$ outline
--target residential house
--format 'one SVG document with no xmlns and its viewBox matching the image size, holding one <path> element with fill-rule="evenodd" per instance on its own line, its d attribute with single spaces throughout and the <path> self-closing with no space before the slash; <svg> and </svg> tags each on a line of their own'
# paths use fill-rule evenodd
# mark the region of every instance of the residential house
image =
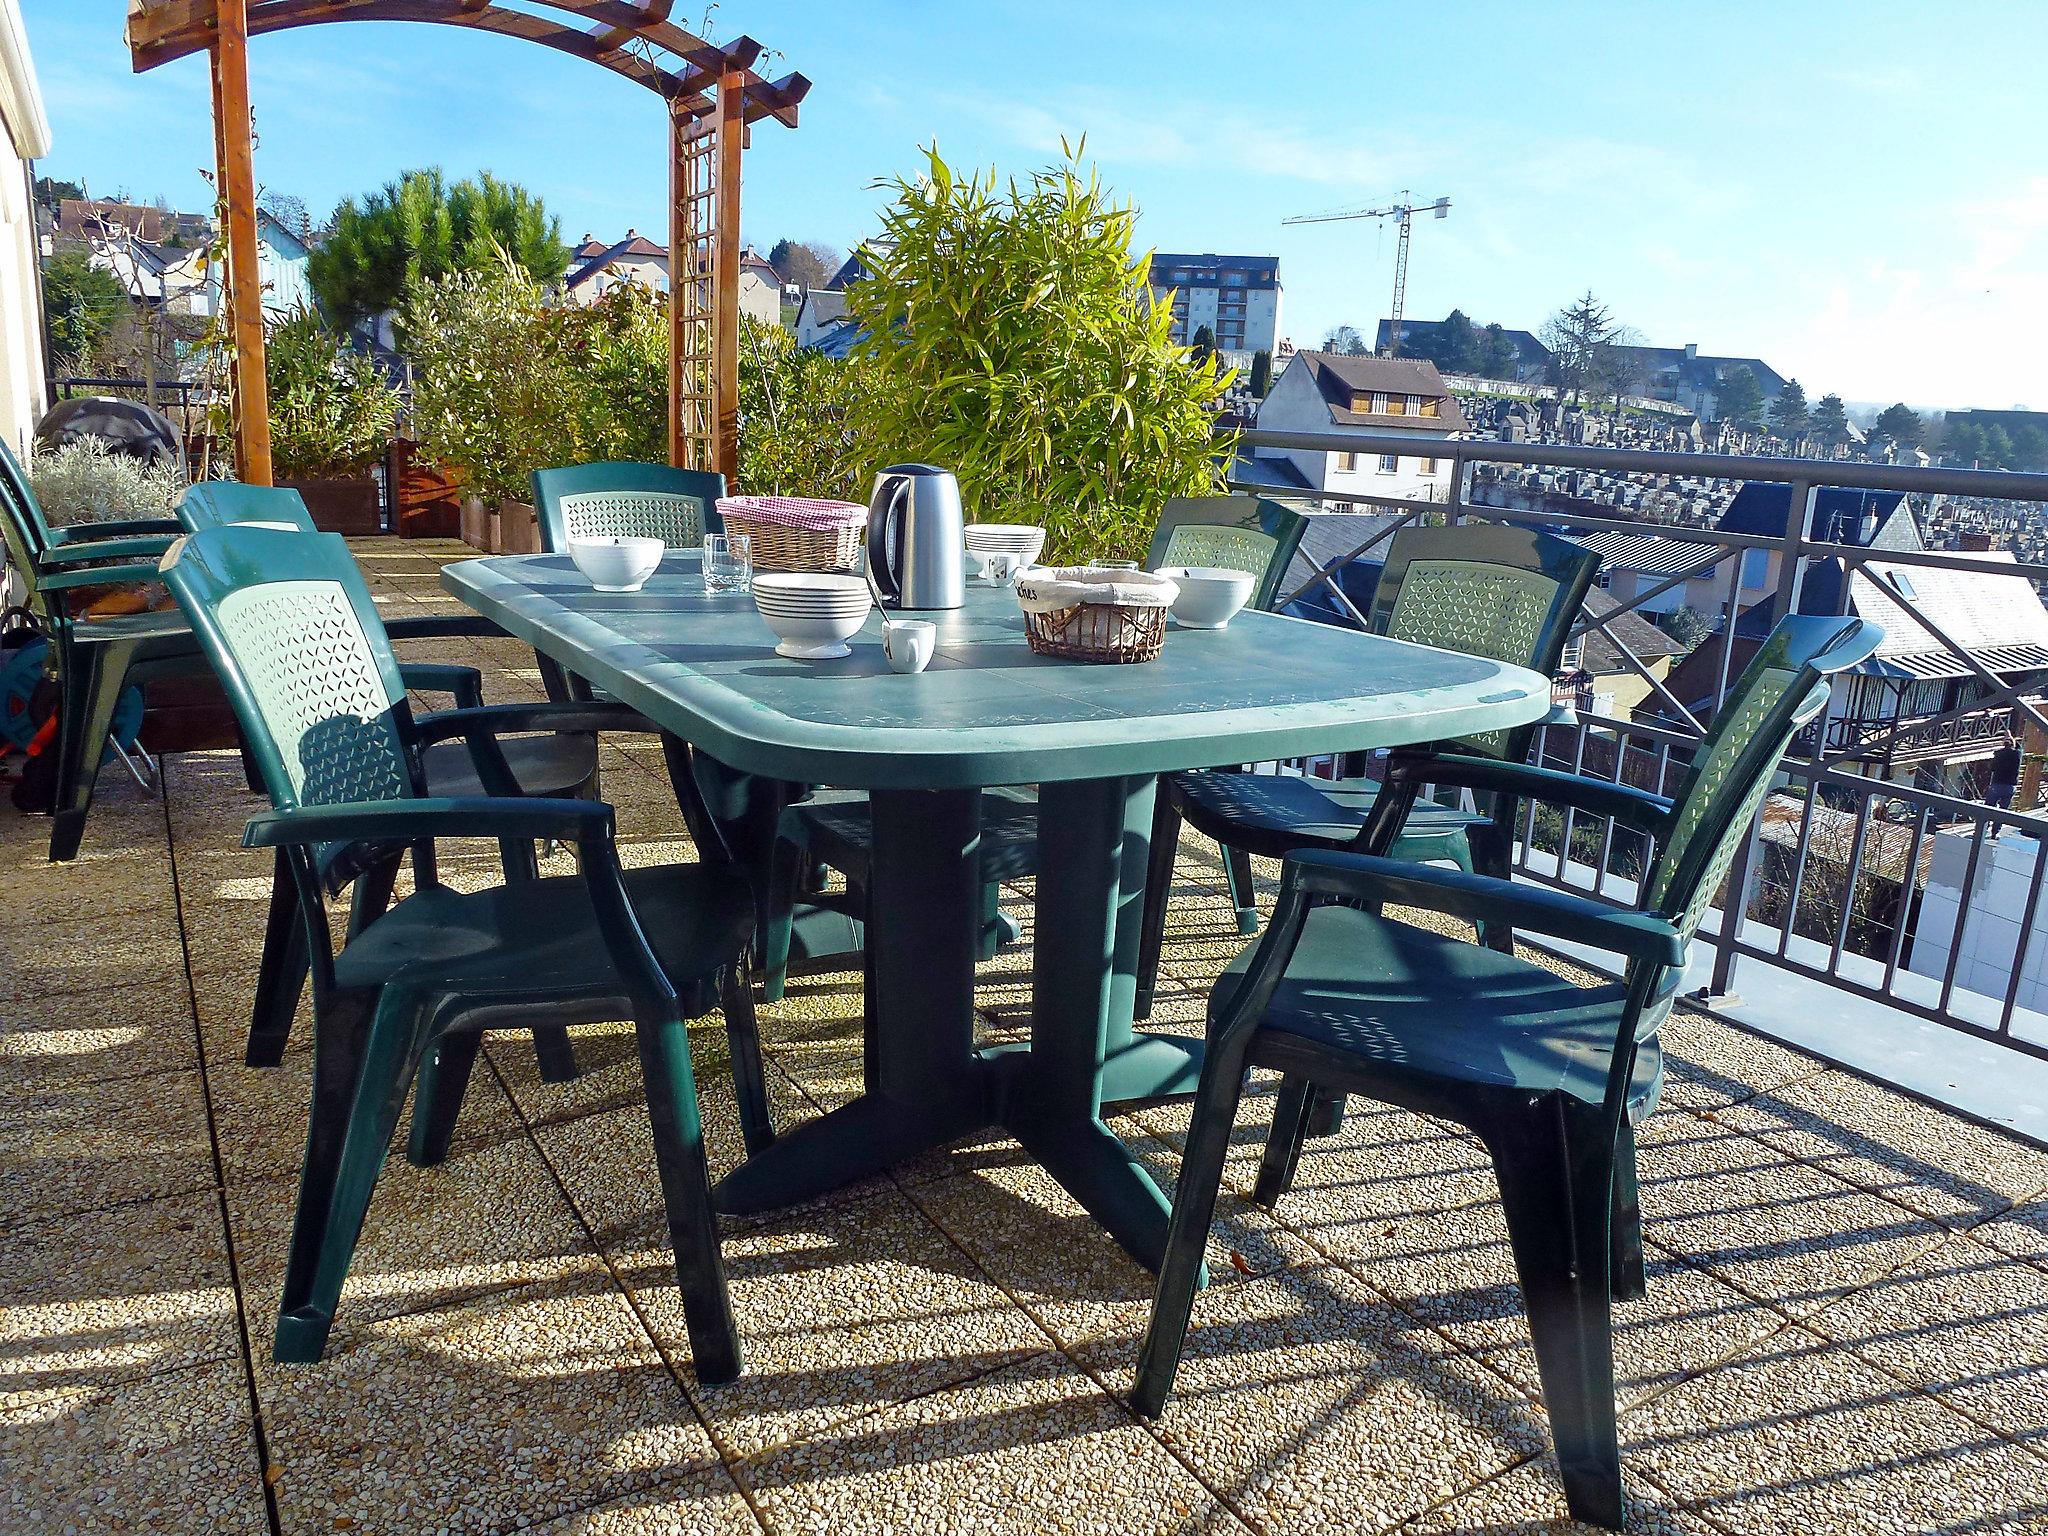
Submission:
<svg viewBox="0 0 2048 1536">
<path fill-rule="evenodd" d="M 1645 673 L 1663 683 L 1686 648 L 1655 624 L 1598 589 L 1589 591 L 1583 606 L 1586 617 L 1604 622 L 1606 629 L 1590 629 L 1567 643 L 1553 691 L 1557 701 L 1582 713 L 1622 721 L 1632 720 L 1637 709 L 1655 699 L 1656 689 Z"/>
<path fill-rule="evenodd" d="M 120 279 L 134 300 L 172 315 L 206 318 L 218 313 L 221 303 L 221 274 L 205 244 L 175 246 L 149 241 L 122 226 L 111 226 L 90 238 L 91 261 Z M 267 211 L 259 208 L 257 216 L 260 285 L 264 310 L 274 316 L 292 313 L 313 303 L 308 271 L 310 249 L 297 234 Z"/>
<path fill-rule="evenodd" d="M 1736 368 L 1746 368 L 1754 375 L 1767 404 L 1776 399 L 1787 381 L 1761 359 L 1702 355 L 1694 342 L 1679 348 L 1623 345 L 1612 349 L 1620 367 L 1622 386 L 1626 392 L 1679 405 L 1703 418 L 1714 418 L 1723 380 Z"/>
<path fill-rule="evenodd" d="M 1385 498 L 1447 500 L 1452 475 L 1441 445 L 1468 428 L 1466 419 L 1432 363 L 1304 350 L 1290 360 L 1257 410 L 1260 431 L 1314 431 L 1390 435 L 1414 440 L 1414 453 L 1262 448 L 1236 463 L 1237 476 L 1282 491 L 1308 492 L 1342 509 L 1357 501 Z"/>
<path fill-rule="evenodd" d="M 0 431 L 11 449 L 24 456 L 35 426 L 48 404 L 39 278 L 39 244 L 36 215 L 31 198 L 32 162 L 50 152 L 51 136 L 17 0 L 0 0 L 0 126 L 4 126 L 14 163 L 12 174 L 0 177 Z"/>
<path fill-rule="evenodd" d="M 1218 351 L 1243 355 L 1246 360 L 1259 351 L 1275 352 L 1279 340 L 1283 291 L 1276 257 L 1167 254 L 1153 255 L 1149 277 L 1155 302 L 1172 305 L 1174 341 L 1190 346 L 1205 327 L 1213 334 Z"/>
<path fill-rule="evenodd" d="M 605 246 L 588 235 L 579 244 L 562 288 L 571 302 L 585 307 L 624 284 L 633 283 L 656 292 L 666 293 L 669 283 L 669 253 L 666 247 L 640 236 L 636 229 L 629 228 L 624 238 Z"/>
<path fill-rule="evenodd" d="M 829 290 L 842 291 L 854 283 L 865 280 L 873 275 L 871 263 L 874 259 L 888 255 L 894 249 L 894 242 L 885 238 L 862 242 L 850 252 L 825 286 Z"/>
<path fill-rule="evenodd" d="M 2048 614 L 2030 581 L 2018 573 L 1933 568 L 1871 559 L 1846 575 L 1840 560 L 1810 560 L 1799 583 L 1797 611 L 1823 615 L 1846 612 L 1868 619 L 1886 632 L 1875 656 L 1835 683 L 1822 738 L 1827 752 L 1848 754 L 1876 776 L 1939 792 L 1973 796 L 1986 787 L 1989 758 L 2017 727 L 2012 704 L 1992 697 L 2003 688 L 2033 699 L 2048 688 Z M 1918 550 L 1918 535 L 1897 494 L 1824 491 L 1817 493 L 1816 537 L 1865 547 Z M 1670 691 L 1699 717 L 1712 707 L 1722 667 L 1723 642 L 1712 639 L 1673 671 Z M 1776 615 L 1775 551 L 1769 551 L 1768 595 L 1742 610 L 1727 663 L 1732 674 L 1745 665 L 1770 631 Z M 2011 552 L 1976 548 L 1971 557 L 1994 564 L 2013 564 Z M 1748 528 L 1769 529 L 1761 498 L 1750 505 Z M 1787 488 L 1747 486 L 1775 491 L 1781 529 Z M 1966 651 L 1967 661 L 1941 642 L 1937 630 Z M 1877 584 L 1881 579 L 1897 589 L 1897 598 Z"/>
<path fill-rule="evenodd" d="M 562 290 L 571 302 L 584 307 L 623 285 L 633 283 L 657 293 L 667 293 L 670 281 L 670 249 L 641 236 L 630 227 L 625 238 L 607 245 L 587 233 L 574 250 Z M 780 278 L 766 260 L 750 245 L 740 252 L 739 306 L 741 313 L 771 325 L 780 325 L 782 297 Z"/>
<path fill-rule="evenodd" d="M 803 348 L 820 349 L 840 332 L 852 329 L 854 324 L 847 314 L 845 292 L 837 289 L 813 289 L 806 293 L 799 307 L 793 329 L 797 344 Z"/>
</svg>

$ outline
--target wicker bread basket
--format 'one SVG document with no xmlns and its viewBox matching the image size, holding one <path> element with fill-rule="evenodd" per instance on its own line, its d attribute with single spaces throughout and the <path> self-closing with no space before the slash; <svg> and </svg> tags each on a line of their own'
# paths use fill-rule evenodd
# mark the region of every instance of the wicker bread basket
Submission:
<svg viewBox="0 0 2048 1536">
<path fill-rule="evenodd" d="M 748 537 L 752 564 L 756 570 L 787 572 L 835 572 L 856 569 L 868 509 L 852 503 L 804 498 L 761 496 L 720 497 L 717 506 L 726 533 Z"/>
<path fill-rule="evenodd" d="M 1156 659 L 1163 649 L 1168 611 L 1179 590 L 1171 580 L 1145 573 L 1084 568 L 1034 569 L 1017 578 L 1028 646 L 1039 654 L 1093 663 L 1139 663 Z"/>
</svg>

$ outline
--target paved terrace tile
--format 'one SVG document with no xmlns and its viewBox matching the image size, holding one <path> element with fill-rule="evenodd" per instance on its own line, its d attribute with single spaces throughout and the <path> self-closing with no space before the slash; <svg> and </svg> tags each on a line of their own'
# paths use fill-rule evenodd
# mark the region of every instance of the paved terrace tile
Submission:
<svg viewBox="0 0 2048 1536">
<path fill-rule="evenodd" d="M 629 1026 L 577 1029 L 578 1079 L 544 1084 L 523 1036 L 491 1038 L 446 1164 L 419 1171 L 393 1156 L 373 1202 L 327 1362 L 287 1368 L 268 1359 L 311 1071 L 307 1013 L 280 1067 L 253 1071 L 242 1058 L 271 865 L 236 837 L 254 803 L 232 752 L 174 760 L 161 801 L 108 774 L 76 864 L 44 863 L 45 821 L 0 815 L 0 1531 L 533 1532 L 562 1536 L 829 1531 L 1566 1532 L 1521 1301 L 1483 1149 L 1453 1126 L 1356 1102 L 1339 1136 L 1313 1144 L 1277 1213 L 1248 1203 L 1274 1084 L 1255 1079 L 1235 1136 L 1178 1394 L 1156 1425 L 1123 1408 L 1151 1282 L 1007 1139 L 961 1144 L 798 1208 L 729 1224 L 726 1248 L 751 1374 L 725 1389 L 696 1385 L 674 1286 Z M 1685 1009 L 1669 1025 L 1667 1102 L 1641 1133 L 1651 1296 L 1616 1309 L 1631 1529 L 1675 1534 L 2048 1531 L 2048 1154 Z M 859 1091 L 860 979 L 855 973 L 800 976 L 762 1019 L 777 1123 L 793 1126 Z M 1184 840 L 1155 1023 L 1194 1032 L 1214 973 L 1240 946 L 1213 845 Z M 690 856 L 654 741 L 607 741 L 602 772 L 631 863 Z M 360 545 L 387 611 L 446 611 L 435 573 L 458 545 Z M 711 1159 L 722 1170 L 741 1155 L 723 1028 L 715 1017 L 694 1033 Z M 1009 1038 L 1028 1022 L 1028 946 L 986 966 L 975 999 L 986 1037 Z M 484 667 L 490 698 L 537 695 L 532 656 L 507 643 L 444 641 L 419 653 Z M 1165 1181 L 1175 1177 L 1188 1112 L 1167 1104 L 1113 1122 L 1129 1150 Z M 491 848 L 450 847 L 443 866 L 457 884 L 493 879 Z M 1031 932 L 1028 881 L 1005 904 Z"/>
</svg>

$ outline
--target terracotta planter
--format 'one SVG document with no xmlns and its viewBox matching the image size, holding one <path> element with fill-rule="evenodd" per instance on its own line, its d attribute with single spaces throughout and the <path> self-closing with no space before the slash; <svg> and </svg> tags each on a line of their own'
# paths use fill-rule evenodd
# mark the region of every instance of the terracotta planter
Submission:
<svg viewBox="0 0 2048 1536">
<path fill-rule="evenodd" d="M 352 537 L 372 536 L 383 532 L 383 510 L 380 489 L 375 479 L 367 475 L 358 477 L 277 482 L 300 492 L 318 529 Z"/>
<path fill-rule="evenodd" d="M 540 552 L 536 511 L 530 504 L 502 499 L 497 506 L 496 515 L 498 535 L 497 552 L 505 554 L 532 554 Z"/>
</svg>

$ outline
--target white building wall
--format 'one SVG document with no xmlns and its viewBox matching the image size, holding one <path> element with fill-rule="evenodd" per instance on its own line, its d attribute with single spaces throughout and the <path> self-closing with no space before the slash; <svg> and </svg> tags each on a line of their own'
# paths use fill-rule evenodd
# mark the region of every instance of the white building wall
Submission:
<svg viewBox="0 0 2048 1536">
<path fill-rule="evenodd" d="M 30 186 L 30 161 L 50 152 L 50 136 L 17 0 L 0 0 L 0 113 L 12 154 L 0 164 L 0 429 L 11 449 L 25 454 L 34 427 L 48 405 L 39 274 L 39 253 Z"/>
<path fill-rule="evenodd" d="M 1958 913 L 1967 911 L 1954 983 L 1959 988 L 2001 1001 L 2010 982 L 2034 867 L 2042 845 L 2013 831 L 1984 841 L 1973 886 L 1966 891 L 1964 885 L 1974 832 L 1956 831 L 1934 834 L 1928 875 L 1907 967 L 1911 972 L 1938 979 L 1944 976 L 1955 942 Z M 2016 1007 L 2048 1012 L 2048 924 L 2037 919 L 2022 964 Z"/>
</svg>

